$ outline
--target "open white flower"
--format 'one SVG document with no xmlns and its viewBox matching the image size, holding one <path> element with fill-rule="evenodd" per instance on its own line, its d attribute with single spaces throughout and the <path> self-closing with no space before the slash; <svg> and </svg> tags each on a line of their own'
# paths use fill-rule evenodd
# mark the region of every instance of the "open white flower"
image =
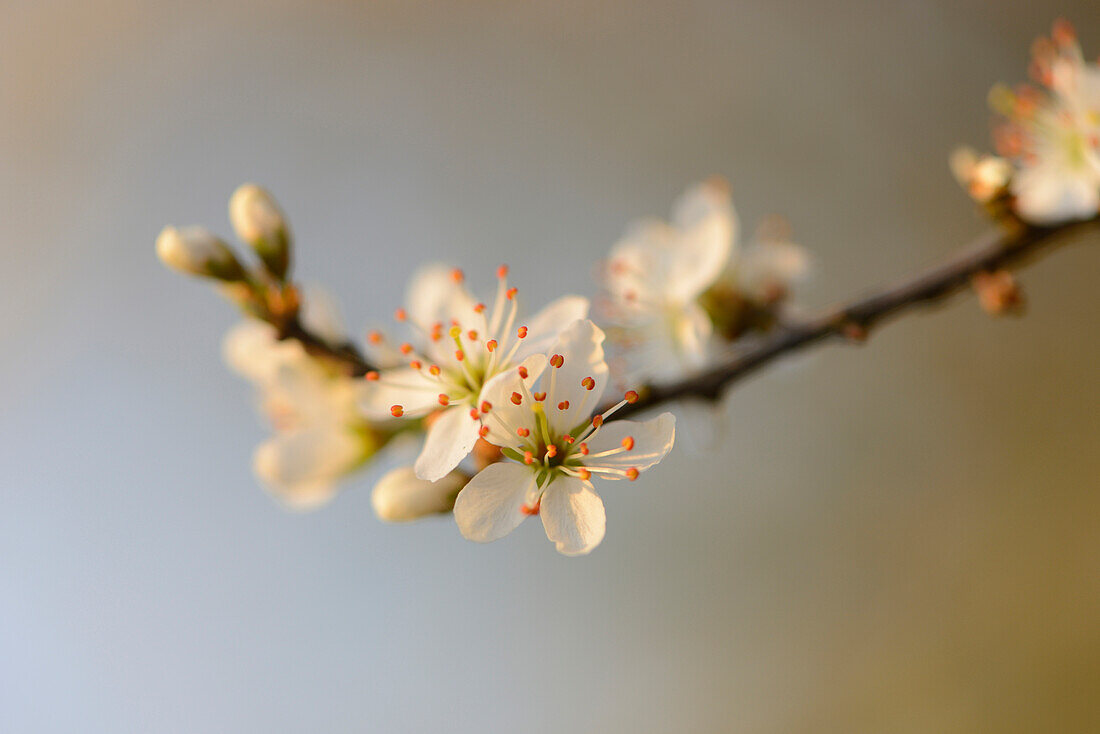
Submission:
<svg viewBox="0 0 1100 734">
<path fill-rule="evenodd" d="M 1032 73 L 1047 90 L 1023 87 L 1013 92 L 1003 88 L 995 89 L 990 101 L 1009 120 L 995 133 L 1001 155 L 1014 161 L 1018 169 L 1010 185 L 1016 200 L 1016 211 L 1023 219 L 1040 225 L 1094 217 L 1100 212 L 1100 66 L 1085 61 L 1073 30 L 1067 23 L 1055 24 L 1053 39 L 1039 39 L 1033 50 Z"/>
<path fill-rule="evenodd" d="M 547 357 L 541 354 L 529 356 L 521 365 L 495 377 L 485 388 L 479 411 L 485 440 L 501 447 L 507 459 L 484 468 L 459 493 L 453 512 L 464 537 L 481 543 L 496 540 L 513 531 L 527 516 L 540 515 L 546 532 L 561 553 L 572 556 L 588 553 L 600 543 L 605 533 L 605 509 L 590 480 L 594 475 L 607 479 L 636 479 L 639 473 L 658 463 L 673 447 L 676 419 L 668 412 L 646 422 L 624 420 L 605 423 L 605 419 L 623 405 L 638 398 L 634 392 L 604 415 L 591 416 L 606 386 L 609 375 L 602 348 L 604 333 L 590 321 L 583 319 L 562 333 Z"/>
<path fill-rule="evenodd" d="M 363 408 L 369 417 L 418 417 L 440 411 L 428 427 L 425 444 L 415 464 L 416 476 L 431 481 L 442 479 L 468 455 L 478 439 L 477 407 L 483 399 L 482 391 L 493 378 L 509 370 L 529 355 L 546 349 L 562 329 L 587 315 L 588 299 L 567 295 L 553 302 L 528 321 L 519 323 L 516 289 L 507 286 L 507 267 L 498 268 L 498 289 L 492 310 L 476 300 L 464 286 L 462 271 L 432 265 L 418 273 L 409 288 L 408 309 L 398 309 L 397 320 L 409 322 L 417 336 L 418 348 L 407 342 L 396 349 L 407 361 L 407 366 L 369 373 Z M 381 342 L 380 334 L 374 333 L 371 342 Z"/>
<path fill-rule="evenodd" d="M 714 179 L 690 188 L 674 205 L 671 223 L 649 220 L 636 223 L 613 248 L 608 260 L 604 284 L 610 298 L 609 308 L 612 319 L 626 328 L 631 340 L 642 350 L 638 355 L 647 375 L 660 379 L 672 378 L 686 369 L 699 368 L 706 360 L 713 325 L 697 299 L 724 273 L 734 249 L 737 221 L 728 186 L 724 181 Z"/>
<path fill-rule="evenodd" d="M 228 332 L 223 344 L 223 354 L 230 367 L 255 384 L 262 409 L 275 431 L 275 435 L 258 447 L 254 455 L 254 472 L 279 500 L 292 509 L 311 509 L 327 502 L 335 495 L 339 481 L 371 456 L 386 440 L 387 433 L 367 423 L 358 410 L 362 382 L 333 372 L 306 353 L 300 343 L 292 340 L 277 340 L 274 328 L 259 321 L 247 320 Z M 332 333 L 331 325 L 314 317 L 310 325 L 320 333 Z"/>
</svg>

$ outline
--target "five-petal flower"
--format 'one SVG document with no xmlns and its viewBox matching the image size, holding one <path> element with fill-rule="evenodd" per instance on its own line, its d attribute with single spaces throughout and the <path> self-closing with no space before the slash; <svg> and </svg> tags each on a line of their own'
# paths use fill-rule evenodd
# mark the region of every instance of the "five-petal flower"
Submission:
<svg viewBox="0 0 1100 734">
<path fill-rule="evenodd" d="M 416 477 L 436 482 L 450 472 L 469 454 L 477 441 L 480 424 L 477 414 L 484 388 L 496 376 L 505 373 L 529 355 L 545 349 L 562 329 L 587 315 L 588 300 L 578 296 L 562 296 L 526 322 L 518 322 L 517 289 L 508 287 L 506 267 L 498 269 L 498 290 L 492 309 L 477 301 L 466 288 L 461 271 L 431 265 L 416 275 L 409 289 L 408 308 L 397 310 L 397 319 L 409 323 L 416 335 L 418 344 L 405 343 L 387 350 L 402 357 L 406 366 L 367 374 L 367 388 L 362 405 L 368 417 L 421 417 L 439 411 L 428 426 L 425 444 L 415 464 Z M 374 332 L 370 340 L 384 346 L 382 337 Z"/>
<path fill-rule="evenodd" d="M 616 409 L 638 397 L 633 393 L 606 414 L 592 416 L 609 379 L 603 352 L 604 333 L 590 321 L 582 320 L 565 329 L 547 355 L 531 355 L 523 363 L 493 378 L 482 393 L 480 433 L 487 441 L 502 448 L 506 460 L 485 467 L 459 493 L 453 512 L 463 536 L 481 542 L 493 541 L 511 532 L 527 516 L 540 515 L 548 537 L 564 555 L 586 554 L 599 544 L 605 533 L 605 509 L 590 480 L 596 475 L 605 479 L 632 479 L 657 463 L 672 449 L 676 419 L 668 412 L 646 422 L 625 421 L 603 422 Z"/>
</svg>

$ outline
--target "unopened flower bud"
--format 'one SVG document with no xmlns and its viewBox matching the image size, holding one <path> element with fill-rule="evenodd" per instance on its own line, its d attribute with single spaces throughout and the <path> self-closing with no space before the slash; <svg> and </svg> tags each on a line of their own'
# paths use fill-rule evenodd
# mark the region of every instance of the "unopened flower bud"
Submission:
<svg viewBox="0 0 1100 734">
<path fill-rule="evenodd" d="M 986 203 L 1007 187 L 1013 173 L 1013 167 L 1009 161 L 998 156 L 984 155 L 979 156 L 972 148 L 962 147 L 955 150 L 951 155 L 949 161 L 952 172 L 961 186 L 966 189 L 972 198 L 979 203 Z"/>
<path fill-rule="evenodd" d="M 985 312 L 992 316 L 1000 316 L 1008 314 L 1018 314 L 1022 312 L 1025 303 L 1022 290 L 1011 273 L 1005 270 L 1000 270 L 992 272 L 980 272 L 973 277 L 972 284 L 978 296 L 980 305 Z"/>
<path fill-rule="evenodd" d="M 379 480 L 373 490 L 372 503 L 375 513 L 381 520 L 389 522 L 404 522 L 435 514 L 450 512 L 453 508 L 456 496 L 465 484 L 468 478 L 454 471 L 435 483 L 417 478 L 413 467 L 400 467 L 389 472 Z"/>
<path fill-rule="evenodd" d="M 234 229 L 240 239 L 249 244 L 261 258 L 266 269 L 278 279 L 284 279 L 289 268 L 290 250 L 290 236 L 284 215 L 270 194 L 262 188 L 253 184 L 243 184 L 233 194 L 229 203 L 229 216 Z"/>
<path fill-rule="evenodd" d="M 193 226 L 180 229 L 169 226 L 163 229 L 156 241 L 156 251 L 159 258 L 169 267 L 178 271 L 199 276 L 216 278 L 227 281 L 237 281 L 243 278 L 244 270 L 232 251 L 226 243 L 202 227 Z"/>
</svg>

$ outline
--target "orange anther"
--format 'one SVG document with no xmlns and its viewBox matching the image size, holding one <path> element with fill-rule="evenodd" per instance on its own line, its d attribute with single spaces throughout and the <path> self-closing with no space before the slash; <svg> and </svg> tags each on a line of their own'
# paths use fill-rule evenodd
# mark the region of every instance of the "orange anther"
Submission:
<svg viewBox="0 0 1100 734">
<path fill-rule="evenodd" d="M 549 362 L 552 367 L 559 368 L 563 366 L 564 360 L 563 355 L 557 354 L 552 356 Z"/>
<path fill-rule="evenodd" d="M 480 419 L 480 414 L 476 408 L 472 408 L 469 412 L 471 419 L 476 420 Z"/>
<path fill-rule="evenodd" d="M 437 376 L 441 374 L 441 368 L 437 365 L 434 364 L 429 367 L 429 373 L 434 376 Z"/>
<path fill-rule="evenodd" d="M 595 383 L 594 379 L 590 376 L 584 378 L 581 382 L 581 384 L 585 389 L 590 391 L 594 389 Z"/>
<path fill-rule="evenodd" d="M 496 348 L 498 344 L 495 339 L 491 339 L 486 343 L 486 347 L 489 352 L 493 352 Z"/>
<path fill-rule="evenodd" d="M 563 410 L 563 411 L 568 409 L 570 404 L 568 400 L 563 401 L 559 402 L 558 406 L 557 406 L 559 410 Z"/>
<path fill-rule="evenodd" d="M 535 507 L 528 507 L 526 504 L 521 507 L 522 514 L 529 516 L 534 516 L 539 515 L 540 511 L 541 503 L 541 499 L 536 502 Z"/>
<path fill-rule="evenodd" d="M 483 303 L 479 303 L 474 306 L 474 313 L 480 314 L 484 312 L 487 306 Z"/>
<path fill-rule="evenodd" d="M 498 278 L 503 279 L 508 275 L 509 270 L 507 265 L 501 264 L 497 269 L 496 273 Z"/>
<path fill-rule="evenodd" d="M 467 333 L 467 337 L 471 340 L 477 340 L 478 336 L 478 332 L 475 330 L 469 330 Z"/>
<path fill-rule="evenodd" d="M 460 349 L 455 351 L 455 356 L 456 360 L 460 361 L 464 361 L 465 355 L 463 350 Z"/>
<path fill-rule="evenodd" d="M 451 271 L 451 277 L 454 282 L 459 283 L 463 282 L 464 278 L 464 272 L 460 269 L 456 268 Z"/>
<path fill-rule="evenodd" d="M 581 480 L 586 480 L 590 479 L 591 475 L 590 471 L 587 469 L 582 467 L 577 470 L 578 474 L 578 478 L 583 479 Z"/>
<path fill-rule="evenodd" d="M 596 414 L 592 419 L 591 423 L 593 427 L 598 428 L 603 424 L 603 416 L 600 414 Z"/>
<path fill-rule="evenodd" d="M 369 381 L 378 381 L 380 377 L 379 373 L 376 371 L 369 371 L 365 374 L 365 378 Z"/>
<path fill-rule="evenodd" d="M 520 405 L 522 401 L 522 396 L 517 392 L 513 392 L 511 395 L 511 402 L 515 405 Z"/>
<path fill-rule="evenodd" d="M 391 414 L 395 417 L 402 417 L 404 414 L 403 406 L 399 405 L 393 405 L 391 408 Z"/>
<path fill-rule="evenodd" d="M 533 392 L 533 397 L 536 401 L 541 402 L 545 400 L 546 396 L 546 392 Z"/>
<path fill-rule="evenodd" d="M 411 344 L 406 342 L 400 345 L 400 350 L 403 355 L 408 355 L 414 350 Z"/>
<path fill-rule="evenodd" d="M 418 360 L 412 360 L 409 364 L 410 367 L 416 370 L 420 370 L 423 364 Z"/>
<path fill-rule="evenodd" d="M 513 287 L 506 290 L 506 298 L 509 300 L 514 300 L 515 296 L 519 289 Z"/>
<path fill-rule="evenodd" d="M 481 413 L 487 413 L 492 409 L 492 404 L 488 401 L 482 401 L 480 407 Z"/>
<path fill-rule="evenodd" d="M 626 470 L 626 476 L 631 482 L 637 479 L 639 475 L 638 469 L 632 467 Z"/>
<path fill-rule="evenodd" d="M 589 449 L 586 442 L 582 442 L 578 447 L 579 452 L 583 455 L 588 455 Z"/>
<path fill-rule="evenodd" d="M 517 331 L 518 338 L 522 339 L 527 336 L 528 330 L 526 326 L 520 326 Z"/>
<path fill-rule="evenodd" d="M 621 443 L 622 447 L 628 451 L 632 450 L 634 448 L 635 442 L 634 438 L 632 436 L 628 436 L 623 439 Z"/>
<path fill-rule="evenodd" d="M 571 435 L 567 434 L 566 434 L 562 436 L 562 440 L 566 443 L 570 445 L 574 443 L 575 439 Z"/>
<path fill-rule="evenodd" d="M 521 379 L 526 379 L 529 373 L 525 366 L 520 366 L 518 369 L 518 373 Z"/>
<path fill-rule="evenodd" d="M 445 394 L 439 394 L 438 399 L 439 403 L 444 406 L 449 405 L 449 397 Z"/>
<path fill-rule="evenodd" d="M 639 395 L 636 391 L 630 390 L 625 393 L 624 398 L 627 402 L 631 404 L 636 403 L 639 399 Z"/>
<path fill-rule="evenodd" d="M 558 451 L 557 446 L 552 444 L 547 447 L 546 454 L 547 457 L 552 458 L 556 456 Z"/>
<path fill-rule="evenodd" d="M 368 333 L 367 337 L 369 342 L 377 345 L 383 341 L 383 336 L 378 330 L 373 330 Z"/>
<path fill-rule="evenodd" d="M 534 459 L 532 451 L 525 451 L 524 456 L 524 463 L 529 465 L 534 463 Z"/>
<path fill-rule="evenodd" d="M 482 426 L 478 431 L 480 438 L 484 438 L 488 435 L 490 430 L 488 426 Z"/>
<path fill-rule="evenodd" d="M 524 427 L 521 427 L 516 430 L 518 436 L 526 438 L 530 435 L 530 430 Z"/>
<path fill-rule="evenodd" d="M 397 308 L 394 313 L 394 317 L 396 321 L 402 322 L 407 319 L 407 311 L 403 308 Z"/>
</svg>

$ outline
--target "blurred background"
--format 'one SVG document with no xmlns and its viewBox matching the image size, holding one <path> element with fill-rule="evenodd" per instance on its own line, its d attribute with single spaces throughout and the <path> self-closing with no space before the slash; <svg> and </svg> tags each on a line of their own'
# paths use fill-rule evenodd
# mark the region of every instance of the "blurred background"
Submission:
<svg viewBox="0 0 1100 734">
<path fill-rule="evenodd" d="M 1088 56 L 1100 54 L 1100 15 L 1094 2 L 574 2 L 170 2 L 41 0 L 4 3 L 0 45 L 0 730 L 7 732 L 311 731 L 880 733 L 1097 732 L 1100 722 L 1100 401 L 1096 237 L 1063 250 L 1021 275 L 1031 306 L 1025 319 L 990 320 L 970 299 L 884 327 L 864 348 L 829 346 L 758 375 L 729 395 L 716 422 L 694 416 L 694 439 L 637 484 L 606 486 L 609 526 L 604 545 L 583 560 L 559 557 L 536 522 L 489 547 L 464 542 L 450 518 L 386 527 L 371 514 L 368 473 L 323 511 L 294 516 L 273 503 L 250 474 L 251 450 L 265 435 L 248 386 L 221 365 L 220 338 L 236 317 L 205 285 L 164 270 L 152 244 L 162 225 L 201 223 L 229 236 L 225 202 L 239 182 L 262 182 L 284 204 L 298 240 L 297 275 L 337 293 L 352 333 L 388 319 L 417 264 L 443 258 L 491 288 L 493 267 L 506 260 L 533 307 L 565 291 L 593 293 L 589 266 L 637 216 L 664 215 L 681 189 L 714 173 L 729 177 L 744 225 L 781 212 L 819 265 L 799 299 L 810 308 L 849 296 L 942 258 L 986 228 L 945 163 L 956 143 L 988 147 L 987 91 L 994 82 L 1024 79 L 1030 41 L 1061 14 L 1077 23 Z"/>
</svg>

